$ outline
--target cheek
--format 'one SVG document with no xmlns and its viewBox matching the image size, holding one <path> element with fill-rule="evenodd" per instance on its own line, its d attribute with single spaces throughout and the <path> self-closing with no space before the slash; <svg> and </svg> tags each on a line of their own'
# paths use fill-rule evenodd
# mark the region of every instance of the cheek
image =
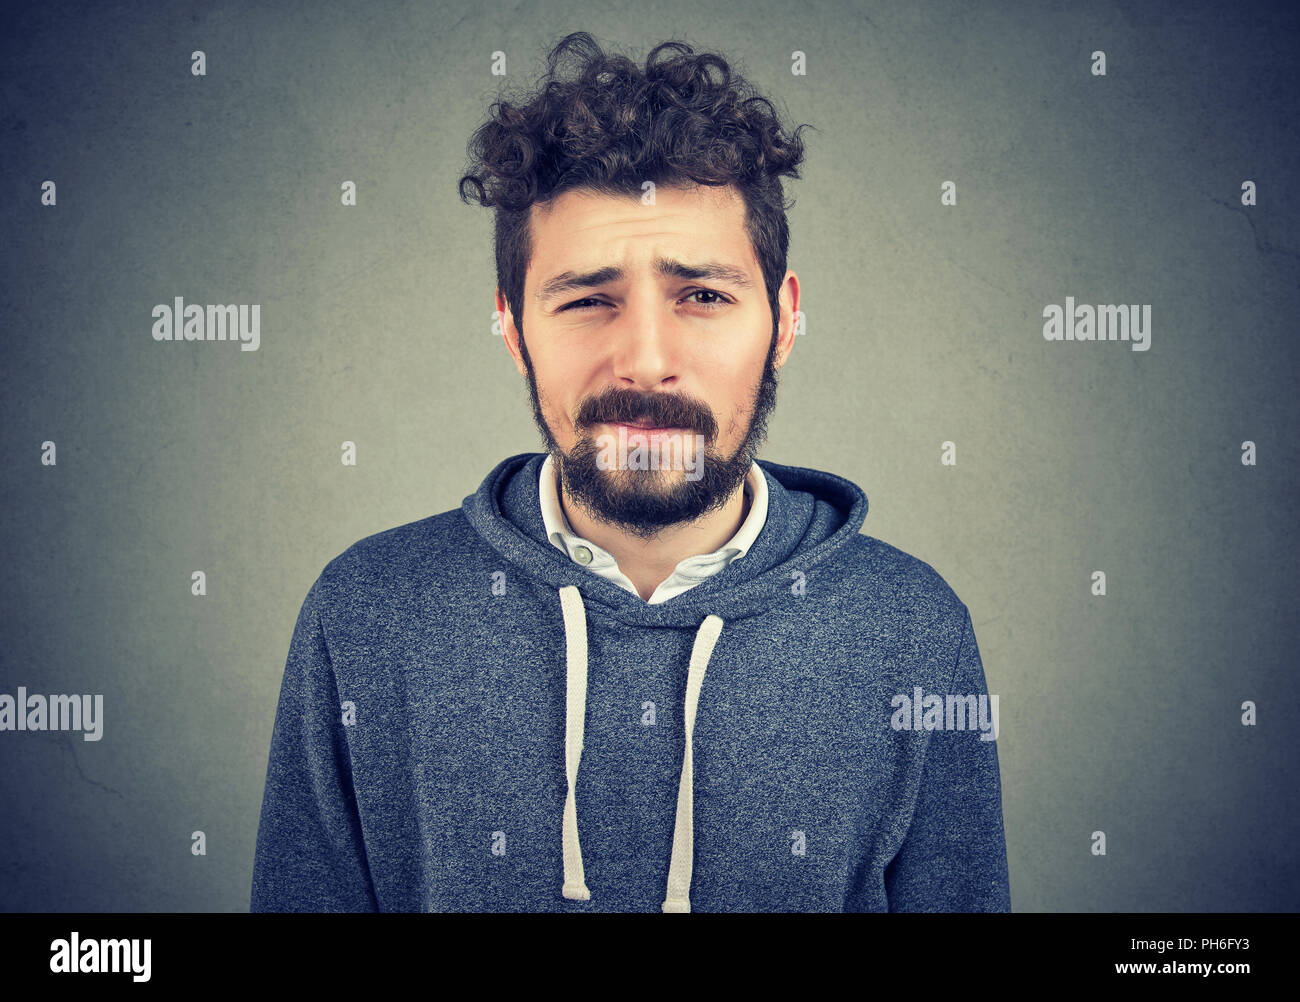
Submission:
<svg viewBox="0 0 1300 1002">
<path fill-rule="evenodd" d="M 586 370 L 582 368 L 582 360 L 570 360 L 549 354 L 543 361 L 533 357 L 540 400 L 550 422 L 559 429 L 572 430 L 582 396 L 581 387 L 588 385 Z"/>
</svg>

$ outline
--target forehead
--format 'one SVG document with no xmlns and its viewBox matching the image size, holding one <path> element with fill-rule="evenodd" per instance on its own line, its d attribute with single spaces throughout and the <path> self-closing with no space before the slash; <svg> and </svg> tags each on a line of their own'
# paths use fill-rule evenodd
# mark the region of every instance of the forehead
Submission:
<svg viewBox="0 0 1300 1002">
<path fill-rule="evenodd" d="M 643 204 L 640 195 L 613 196 L 584 189 L 567 190 L 547 204 L 533 205 L 530 220 L 533 265 L 550 272 L 606 264 L 610 256 L 652 258 L 657 250 L 692 257 L 725 257 L 741 267 L 755 263 L 745 227 L 745 203 L 734 186 L 657 186 L 653 204 Z"/>
</svg>

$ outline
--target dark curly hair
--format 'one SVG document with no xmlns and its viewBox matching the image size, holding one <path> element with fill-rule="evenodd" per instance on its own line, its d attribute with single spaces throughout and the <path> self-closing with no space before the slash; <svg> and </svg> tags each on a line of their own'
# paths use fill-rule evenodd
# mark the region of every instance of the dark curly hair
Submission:
<svg viewBox="0 0 1300 1002">
<path fill-rule="evenodd" d="M 547 72 L 525 104 L 496 100 L 489 117 L 468 142 L 469 164 L 459 183 L 460 199 L 496 208 L 494 240 L 498 283 L 522 334 L 525 271 L 531 256 L 529 217 L 532 204 L 545 203 L 566 190 L 580 188 L 610 195 L 642 195 L 642 183 L 735 185 L 746 204 L 746 231 L 762 271 L 773 319 L 774 341 L 779 319 L 778 293 L 786 268 L 789 234 L 781 175 L 797 179 L 804 151 L 799 129 L 785 133 L 770 102 L 730 68 L 723 56 L 707 52 L 696 54 L 690 44 L 674 41 L 661 43 L 647 54 L 644 70 L 626 56 L 606 54 L 589 33 L 568 34 L 549 52 Z M 555 70 L 570 51 L 581 59 L 575 80 L 557 79 Z"/>
</svg>

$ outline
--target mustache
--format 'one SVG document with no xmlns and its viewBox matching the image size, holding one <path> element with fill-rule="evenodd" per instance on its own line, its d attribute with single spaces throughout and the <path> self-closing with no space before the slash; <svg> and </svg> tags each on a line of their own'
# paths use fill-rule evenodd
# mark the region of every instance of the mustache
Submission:
<svg viewBox="0 0 1300 1002">
<path fill-rule="evenodd" d="M 717 423 L 708 407 L 702 403 L 681 394 L 647 393 L 618 388 L 587 400 L 580 406 L 574 425 L 580 428 L 588 428 L 603 423 L 643 423 L 657 427 L 680 428 L 703 434 L 708 441 L 715 439 L 718 432 Z"/>
</svg>

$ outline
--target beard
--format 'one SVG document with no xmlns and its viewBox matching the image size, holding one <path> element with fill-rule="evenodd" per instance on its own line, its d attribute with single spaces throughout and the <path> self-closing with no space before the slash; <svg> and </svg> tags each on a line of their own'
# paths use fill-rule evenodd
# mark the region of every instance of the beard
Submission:
<svg viewBox="0 0 1300 1002">
<path fill-rule="evenodd" d="M 542 413 L 535 375 L 521 329 L 518 344 L 527 375 L 535 422 L 550 454 L 556 458 L 565 499 L 575 503 L 593 518 L 641 539 L 651 539 L 667 527 L 687 524 L 725 506 L 750 471 L 755 457 L 766 436 L 767 420 L 776 403 L 777 375 L 774 363 L 778 329 L 776 322 L 760 379 L 752 394 L 748 427 L 741 443 L 729 457 L 716 449 L 719 424 L 705 403 L 679 394 L 651 393 L 615 388 L 583 401 L 573 424 L 579 439 L 569 453 L 561 450 Z M 652 427 L 680 429 L 691 442 L 682 442 L 684 460 L 695 445 L 704 443 L 704 454 L 691 457 L 700 474 L 696 480 L 685 477 L 681 472 L 664 469 L 610 469 L 606 450 L 593 435 L 596 425 L 615 422 L 646 423 Z"/>
</svg>

